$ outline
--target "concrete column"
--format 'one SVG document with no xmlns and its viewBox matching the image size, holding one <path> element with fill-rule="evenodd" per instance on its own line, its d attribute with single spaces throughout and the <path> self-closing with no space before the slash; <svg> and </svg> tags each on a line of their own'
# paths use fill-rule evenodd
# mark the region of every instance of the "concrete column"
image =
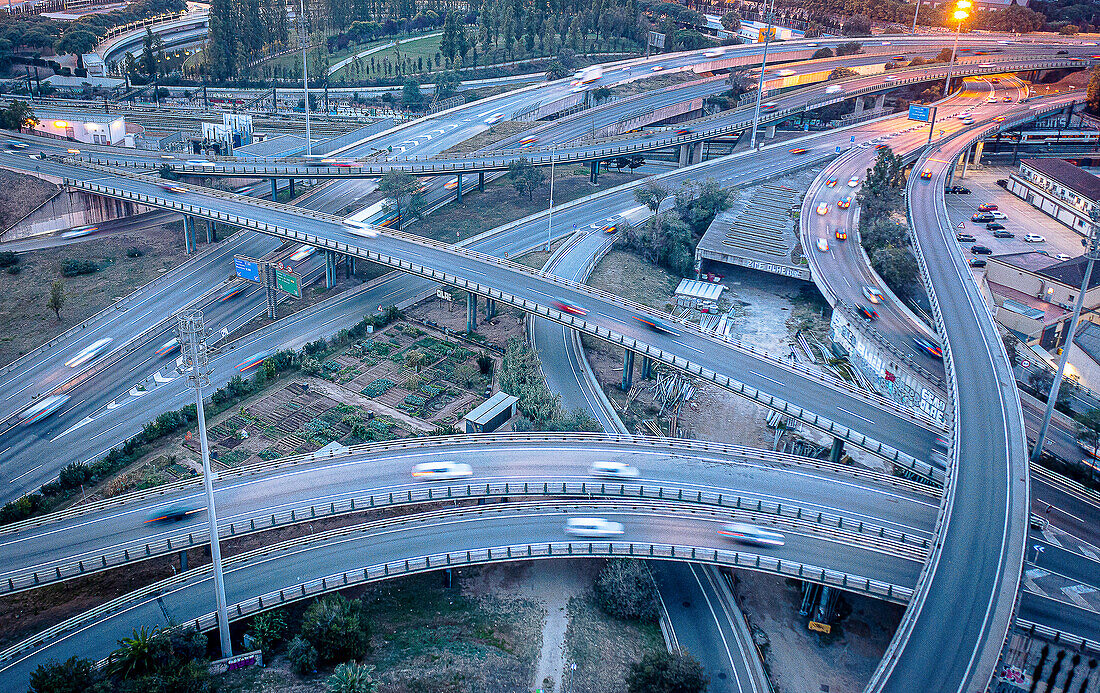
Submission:
<svg viewBox="0 0 1100 693">
<path fill-rule="evenodd" d="M 599 161 L 590 161 L 590 184 L 598 184 L 598 179 Z"/>
<path fill-rule="evenodd" d="M 678 166 L 681 167 L 687 166 L 690 160 L 690 144 L 681 144 L 679 148 Z"/>
<path fill-rule="evenodd" d="M 647 356 L 642 356 L 641 371 L 640 375 L 641 379 L 646 380 L 652 376 L 653 366 L 652 359 Z"/>
<path fill-rule="evenodd" d="M 288 179 L 288 183 L 289 195 L 292 200 L 295 194 L 294 178 Z"/>
<path fill-rule="evenodd" d="M 632 385 L 635 353 L 627 348 L 624 352 L 624 360 L 622 386 L 622 390 L 628 392 Z"/>
<path fill-rule="evenodd" d="M 486 298 L 485 308 L 485 312 L 486 320 L 490 320 L 494 318 L 496 313 L 496 301 L 490 298 Z"/>
<path fill-rule="evenodd" d="M 874 105 L 875 110 L 879 110 L 884 109 L 885 103 L 886 94 L 883 93 L 878 95 L 875 102 L 875 107 Z"/>
<path fill-rule="evenodd" d="M 693 144 L 692 148 L 691 164 L 697 164 L 702 162 L 703 148 L 704 143 L 700 141 Z"/>
<path fill-rule="evenodd" d="M 973 162 L 975 165 L 979 165 L 981 160 L 982 154 L 984 150 L 984 141 L 980 140 L 974 144 L 974 151 Z"/>
<path fill-rule="evenodd" d="M 208 219 L 206 222 L 206 234 L 208 243 L 212 243 L 216 242 L 216 223 Z"/>
<path fill-rule="evenodd" d="M 960 179 L 965 179 L 966 174 L 968 169 L 969 160 L 971 152 L 971 148 L 968 147 L 961 155 L 962 170 L 959 176 Z"/>
<path fill-rule="evenodd" d="M 185 252 L 189 254 L 196 252 L 196 246 L 194 234 L 194 217 L 189 215 L 185 215 L 183 220 L 184 230 Z"/>
<path fill-rule="evenodd" d="M 857 117 L 863 113 L 864 109 L 864 100 L 862 96 L 857 96 L 855 100 L 855 108 L 853 114 L 853 116 Z"/>
<path fill-rule="evenodd" d="M 326 264 L 326 288 L 331 288 L 335 286 L 337 277 L 337 255 L 335 251 L 327 250 L 325 252 Z"/>
<path fill-rule="evenodd" d="M 188 564 L 187 553 L 185 550 L 179 552 L 181 568 L 181 572 L 186 572 Z"/>
<path fill-rule="evenodd" d="M 275 177 L 270 179 L 271 189 L 271 197 L 273 201 L 277 201 L 278 191 L 278 181 Z"/>
<path fill-rule="evenodd" d="M 485 175 L 484 171 L 479 171 L 478 176 L 478 191 L 483 193 L 485 182 Z"/>
<path fill-rule="evenodd" d="M 354 275 L 356 270 L 356 259 L 354 255 L 347 255 L 348 269 L 348 275 L 349 277 Z"/>
<path fill-rule="evenodd" d="M 844 452 L 844 441 L 838 438 L 834 438 L 830 452 L 829 461 L 834 464 L 839 464 Z"/>
<path fill-rule="evenodd" d="M 461 204 L 463 191 L 462 186 L 462 174 L 458 172 L 457 177 L 456 198 L 456 202 Z"/>
<path fill-rule="evenodd" d="M 477 322 L 477 318 L 476 314 L 477 310 L 477 295 L 471 292 L 467 292 L 467 332 L 473 332 L 476 330 Z"/>
</svg>

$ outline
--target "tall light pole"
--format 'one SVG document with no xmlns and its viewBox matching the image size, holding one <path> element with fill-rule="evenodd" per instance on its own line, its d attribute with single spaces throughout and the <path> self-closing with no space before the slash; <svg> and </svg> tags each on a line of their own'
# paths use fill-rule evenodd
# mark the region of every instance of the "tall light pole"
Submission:
<svg viewBox="0 0 1100 693">
<path fill-rule="evenodd" d="M 764 8 L 766 23 L 764 47 L 754 111 L 752 131 L 750 145 L 750 150 L 756 148 L 757 135 L 761 104 L 763 86 L 769 45 L 772 32 L 772 14 L 766 1 Z"/>
<path fill-rule="evenodd" d="M 917 21 L 921 0 L 916 0 L 915 5 L 913 21 L 911 33 L 915 34 L 916 31 Z"/>
<path fill-rule="evenodd" d="M 971 8 L 972 4 L 970 0 L 959 0 L 956 4 L 956 9 L 953 14 L 953 18 L 957 21 L 957 26 L 952 51 L 948 74 L 945 86 L 944 95 L 947 96 L 950 92 L 950 86 L 954 68 L 959 37 L 961 30 L 961 23 L 970 16 L 967 10 Z"/>
<path fill-rule="evenodd" d="M 209 385 L 209 372 L 208 355 L 202 311 L 198 309 L 184 309 L 177 314 L 179 338 L 184 366 L 191 368 L 188 378 L 195 390 L 197 417 L 206 501 L 217 610 L 217 617 L 222 658 L 232 657 L 232 653 L 218 529 L 215 507 L 203 402 L 202 387 Z"/>
<path fill-rule="evenodd" d="M 1095 261 L 1100 255 L 1100 205 L 1094 204 L 1090 212 L 1091 223 L 1088 237 L 1082 241 L 1086 246 L 1087 265 L 1081 287 L 1076 300 L 1059 363 L 1049 394 L 1044 418 L 1031 455 L 1032 461 L 1039 461 L 1046 436 L 1057 400 L 1065 368 L 1085 296 L 1091 277 Z"/>
<path fill-rule="evenodd" d="M 312 156 L 310 124 L 310 109 L 308 87 L 307 60 L 308 35 L 306 29 L 304 7 L 304 0 L 300 0 L 300 14 L 298 18 L 298 40 L 302 51 L 303 73 L 304 101 L 306 130 L 307 150 L 307 156 Z"/>
</svg>

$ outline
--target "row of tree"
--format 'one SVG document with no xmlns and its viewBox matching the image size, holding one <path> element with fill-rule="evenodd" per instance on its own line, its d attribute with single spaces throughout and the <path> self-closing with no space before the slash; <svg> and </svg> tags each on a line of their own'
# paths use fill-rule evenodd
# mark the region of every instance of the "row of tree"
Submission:
<svg viewBox="0 0 1100 693">
<path fill-rule="evenodd" d="M 861 204 L 860 223 L 861 241 L 870 258 L 872 266 L 895 293 L 902 296 L 910 296 L 919 290 L 917 262 L 910 249 L 907 224 L 901 221 L 904 217 L 904 161 L 888 147 L 880 151 L 872 168 L 867 169 L 866 178 L 856 199 Z"/>
<path fill-rule="evenodd" d="M 267 47 L 285 45 L 290 37 L 285 0 L 212 0 L 210 7 L 210 25 L 207 44 L 205 50 L 205 70 L 211 79 L 222 80 L 233 78 L 251 61 L 259 58 Z"/>
</svg>

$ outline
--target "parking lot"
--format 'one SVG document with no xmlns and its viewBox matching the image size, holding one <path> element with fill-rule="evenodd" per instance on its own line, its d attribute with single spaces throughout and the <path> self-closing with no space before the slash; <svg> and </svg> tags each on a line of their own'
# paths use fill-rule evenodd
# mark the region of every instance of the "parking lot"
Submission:
<svg viewBox="0 0 1100 693">
<path fill-rule="evenodd" d="M 975 242 L 960 244 L 968 251 L 971 246 L 980 245 L 990 248 L 994 256 L 1020 252 L 1041 251 L 1053 256 L 1064 254 L 1072 258 L 1081 255 L 1083 251 L 1080 235 L 997 185 L 997 179 L 1007 179 L 1015 167 L 985 167 L 980 171 L 969 170 L 965 179 L 956 178 L 953 184 L 962 185 L 971 190 L 971 194 L 949 194 L 945 195 L 949 217 L 955 225 L 957 233 L 969 233 L 975 237 Z M 993 203 L 1008 217 L 997 221 L 1014 234 L 1015 238 L 994 238 L 992 231 L 987 230 L 985 223 L 971 222 L 981 203 Z M 1042 235 L 1047 240 L 1037 243 L 1024 242 L 1024 235 L 1029 233 Z M 967 257 L 984 257 L 966 252 Z"/>
</svg>

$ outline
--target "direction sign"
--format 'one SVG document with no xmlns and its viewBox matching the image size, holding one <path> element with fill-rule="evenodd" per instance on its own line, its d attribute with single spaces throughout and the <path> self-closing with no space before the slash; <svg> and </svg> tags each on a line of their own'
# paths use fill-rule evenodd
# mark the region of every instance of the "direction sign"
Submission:
<svg viewBox="0 0 1100 693">
<path fill-rule="evenodd" d="M 911 104 L 910 103 L 908 111 L 908 119 L 923 122 L 929 122 L 930 118 L 930 107 L 921 105 Z"/>
<path fill-rule="evenodd" d="M 664 49 L 666 44 L 666 35 L 662 33 L 650 31 L 648 34 L 648 46 L 660 49 Z"/>
<path fill-rule="evenodd" d="M 260 267 L 256 260 L 243 256 L 237 255 L 233 257 L 236 275 L 241 278 L 250 281 L 258 283 L 261 281 L 260 274 Z"/>
<path fill-rule="evenodd" d="M 284 270 L 276 268 L 275 272 L 276 288 L 285 292 L 297 298 L 301 298 L 301 293 L 300 278 L 296 275 Z"/>
</svg>

